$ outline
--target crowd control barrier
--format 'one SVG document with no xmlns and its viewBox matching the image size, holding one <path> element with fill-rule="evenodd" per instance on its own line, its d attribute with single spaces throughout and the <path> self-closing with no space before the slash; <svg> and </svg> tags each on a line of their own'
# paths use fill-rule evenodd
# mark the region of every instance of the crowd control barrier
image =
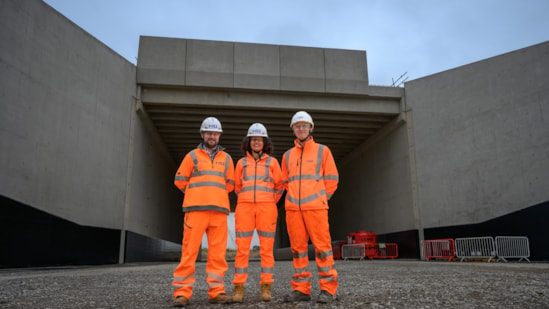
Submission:
<svg viewBox="0 0 549 309">
<path fill-rule="evenodd" d="M 455 241 L 455 245 L 456 257 L 460 258 L 463 262 L 466 259 L 471 259 L 488 258 L 488 262 L 495 258 L 497 254 L 495 245 L 493 237 L 488 236 L 486 237 L 456 238 Z"/>
<path fill-rule="evenodd" d="M 497 236 L 495 239 L 496 248 L 497 252 L 498 260 L 502 260 L 506 263 L 508 258 L 519 258 L 519 262 L 523 260 L 523 259 L 529 262 L 531 261 L 527 258 L 531 255 L 530 254 L 528 237 L 516 236 Z"/>
<path fill-rule="evenodd" d="M 364 244 L 347 244 L 341 246 L 341 255 L 344 260 L 351 259 L 358 259 L 363 260 L 366 256 L 366 248 Z"/>
<path fill-rule="evenodd" d="M 455 254 L 455 247 L 453 239 L 436 239 L 434 240 L 426 240 L 422 241 L 422 256 L 428 260 L 439 258 L 444 259 L 448 259 L 449 262 L 454 258 Z"/>
<path fill-rule="evenodd" d="M 379 243 L 378 246 L 377 250 L 375 250 L 376 254 L 371 256 L 367 256 L 371 259 L 376 258 L 385 258 L 394 259 L 398 257 L 398 245 L 395 243 Z"/>
</svg>

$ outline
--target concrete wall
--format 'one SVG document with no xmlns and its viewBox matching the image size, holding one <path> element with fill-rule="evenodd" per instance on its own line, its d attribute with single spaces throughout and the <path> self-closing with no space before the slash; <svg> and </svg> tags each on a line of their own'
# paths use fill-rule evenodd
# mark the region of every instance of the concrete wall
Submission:
<svg viewBox="0 0 549 309">
<path fill-rule="evenodd" d="M 409 82 L 405 86 L 407 107 L 412 112 L 418 189 L 418 199 L 423 227 L 427 228 L 454 225 L 478 223 L 517 211 L 549 200 L 549 70 L 549 42 L 541 44 Z M 526 227 L 533 223 L 523 222 Z"/>
<path fill-rule="evenodd" d="M 414 257 L 418 252 L 414 252 L 415 230 L 417 230 L 412 204 L 412 192 L 408 143 L 408 136 L 406 124 L 397 126 L 390 132 L 372 144 L 368 145 L 354 155 L 355 158 L 338 167 L 340 175 L 340 185 L 330 202 L 330 221 L 333 240 L 345 240 L 348 233 L 364 230 L 378 234 L 379 242 L 396 242 L 397 239 L 383 237 L 384 234 L 407 233 L 411 231 L 413 240 L 411 244 L 406 244 L 402 236 L 398 240 L 402 252 L 407 251 L 408 257 Z M 404 247 L 410 247 L 404 251 Z"/>
<path fill-rule="evenodd" d="M 49 213 L 82 225 L 120 229 L 123 224 L 123 209 L 126 191 L 127 161 L 129 146 L 130 118 L 136 89 L 135 80 L 135 67 L 41 1 L 25 1 L 7 0 L 0 3 L 0 85 L 1 89 L 0 136 L 0 194 Z"/>
<path fill-rule="evenodd" d="M 148 117 L 143 110 L 139 108 L 138 113 L 133 116 L 135 122 L 132 141 L 133 152 L 129 158 L 131 169 L 131 184 L 128 189 L 129 201 L 126 217 L 127 221 L 126 229 L 136 233 L 181 244 L 183 215 L 181 206 L 183 194 L 176 188 L 173 182 L 176 170 L 180 162 L 174 162 L 150 121 Z"/>
<path fill-rule="evenodd" d="M 365 94 L 369 89 L 365 51 L 343 50 L 288 46 L 198 40 L 176 39 L 142 36 L 140 40 L 137 75 L 137 82 L 142 85 L 188 86 L 258 89 L 267 90 L 302 91 L 339 93 Z"/>
</svg>

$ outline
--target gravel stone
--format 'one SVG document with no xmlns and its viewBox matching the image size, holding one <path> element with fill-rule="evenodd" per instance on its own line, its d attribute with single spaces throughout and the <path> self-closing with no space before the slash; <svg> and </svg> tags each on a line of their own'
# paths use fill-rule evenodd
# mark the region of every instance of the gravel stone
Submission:
<svg viewBox="0 0 549 309">
<path fill-rule="evenodd" d="M 245 287 L 244 303 L 225 305 L 208 304 L 205 270 L 206 262 L 196 262 L 197 278 L 189 308 L 388 308 L 549 308 L 549 263 L 506 263 L 396 260 L 359 260 L 335 261 L 339 276 L 338 300 L 330 304 L 317 304 L 316 299 L 320 293 L 315 262 L 311 261 L 310 267 L 313 277 L 312 301 L 292 304 L 282 302 L 284 295 L 291 292 L 290 279 L 294 271 L 291 261 L 276 261 L 272 290 L 273 302 L 260 302 L 260 261 L 251 261 L 249 267 L 249 277 Z M 177 263 L 140 263 L 119 265 L 6 269 L 0 269 L 0 308 L 172 308 L 172 275 Z M 231 283 L 234 273 L 234 262 L 229 262 L 229 269 L 225 277 L 226 294 L 232 295 L 233 287 Z"/>
</svg>

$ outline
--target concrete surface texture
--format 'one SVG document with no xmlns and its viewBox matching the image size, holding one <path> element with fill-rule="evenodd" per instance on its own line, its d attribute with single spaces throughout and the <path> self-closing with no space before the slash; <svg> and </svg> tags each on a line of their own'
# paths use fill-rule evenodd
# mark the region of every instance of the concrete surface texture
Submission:
<svg viewBox="0 0 549 309">
<path fill-rule="evenodd" d="M 309 265 L 313 276 L 312 301 L 293 304 L 283 303 L 283 296 L 291 291 L 290 280 L 293 270 L 292 261 L 278 261 L 275 265 L 275 282 L 273 286 L 273 301 L 265 304 L 259 300 L 259 291 L 260 261 L 250 261 L 248 282 L 245 286 L 246 291 L 243 304 L 210 305 L 208 301 L 204 262 L 197 263 L 197 280 L 189 308 L 405 308 L 549 308 L 549 263 L 519 263 L 447 262 L 406 260 L 336 261 L 340 285 L 338 291 L 340 300 L 328 305 L 316 304 L 316 298 L 319 293 L 318 276 L 314 262 Z M 23 269 L 0 269 L 0 308 L 170 308 L 172 304 L 172 274 L 176 263 L 160 264 L 133 264 L 105 266 Z M 234 263 L 230 262 L 225 278 L 226 293 L 232 294 L 233 290 L 231 283 L 234 273 Z"/>
</svg>

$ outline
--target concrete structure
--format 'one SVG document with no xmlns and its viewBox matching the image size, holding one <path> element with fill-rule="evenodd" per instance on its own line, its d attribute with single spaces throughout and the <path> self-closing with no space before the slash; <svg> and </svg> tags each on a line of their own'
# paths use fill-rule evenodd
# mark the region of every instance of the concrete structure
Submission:
<svg viewBox="0 0 549 309">
<path fill-rule="evenodd" d="M 479 236 L 528 236 L 532 260 L 549 260 L 548 238 L 549 192 L 549 42 L 544 43 L 408 82 L 402 88 L 369 86 L 365 51 L 359 51 L 151 37 L 140 38 L 138 63 L 135 67 L 40 0 L 24 1 L 8 0 L 0 2 L 0 210 L 2 221 L 0 244 L 3 252 L 0 267 L 67 264 L 90 264 L 175 259 L 181 238 L 181 194 L 173 185 L 173 175 L 183 155 L 199 143 L 198 127 L 202 119 L 212 114 L 221 120 L 225 129 L 220 141 L 236 159 L 240 157 L 239 144 L 251 122 L 265 122 L 276 147 L 277 158 L 293 143 L 288 121 L 296 110 L 308 110 L 316 121 L 315 139 L 333 149 L 340 172 L 340 187 L 331 201 L 330 219 L 333 239 L 344 239 L 349 232 L 364 230 L 376 233 L 381 242 L 398 242 L 400 257 L 418 258 L 421 239 Z M 276 245 L 282 253 L 289 246 L 281 207 Z"/>
</svg>

